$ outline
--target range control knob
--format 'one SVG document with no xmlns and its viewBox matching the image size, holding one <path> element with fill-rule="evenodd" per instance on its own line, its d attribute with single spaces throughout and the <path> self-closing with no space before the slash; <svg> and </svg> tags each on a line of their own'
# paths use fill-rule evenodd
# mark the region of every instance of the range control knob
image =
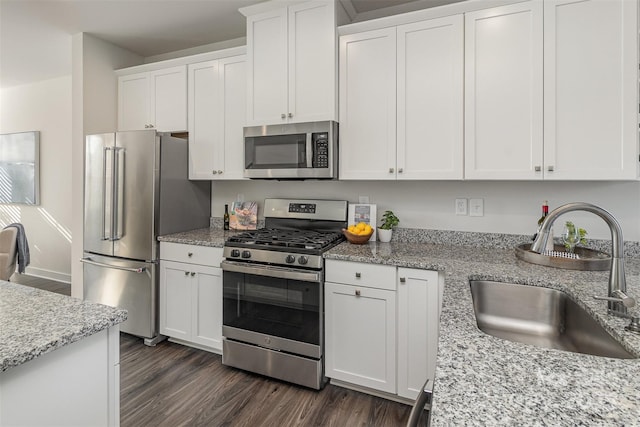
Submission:
<svg viewBox="0 0 640 427">
<path fill-rule="evenodd" d="M 232 249 L 231 252 L 231 257 L 240 257 L 240 250 L 238 249 Z"/>
<path fill-rule="evenodd" d="M 300 256 L 298 260 L 299 264 L 304 265 L 306 265 L 308 261 L 308 258 L 305 256 Z"/>
<path fill-rule="evenodd" d="M 286 263 L 287 263 L 291 264 L 295 262 L 295 256 L 290 254 L 291 255 L 287 255 L 285 259 Z"/>
<path fill-rule="evenodd" d="M 241 257 L 247 259 L 251 257 L 251 252 L 247 250 L 243 250 L 242 253 Z"/>
</svg>

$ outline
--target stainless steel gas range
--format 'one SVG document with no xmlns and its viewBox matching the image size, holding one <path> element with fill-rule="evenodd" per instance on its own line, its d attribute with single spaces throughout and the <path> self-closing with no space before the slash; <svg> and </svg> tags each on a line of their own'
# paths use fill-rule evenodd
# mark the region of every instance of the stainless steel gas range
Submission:
<svg viewBox="0 0 640 427">
<path fill-rule="evenodd" d="M 225 259 L 221 264 L 223 271 L 223 364 L 320 390 L 326 382 L 324 371 L 324 268 L 323 253 L 344 240 L 340 230 L 346 226 L 348 205 L 346 201 L 316 200 L 266 199 L 264 204 L 265 228 L 232 236 L 226 242 L 223 251 Z"/>
</svg>

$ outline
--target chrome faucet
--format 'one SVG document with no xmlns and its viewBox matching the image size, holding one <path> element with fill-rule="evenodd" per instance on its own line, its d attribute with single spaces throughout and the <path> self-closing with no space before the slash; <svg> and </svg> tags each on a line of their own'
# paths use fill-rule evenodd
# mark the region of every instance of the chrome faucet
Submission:
<svg viewBox="0 0 640 427">
<path fill-rule="evenodd" d="M 612 256 L 608 287 L 608 297 L 593 296 L 596 299 L 608 301 L 608 313 L 621 317 L 629 317 L 626 309 L 635 306 L 635 300 L 626 295 L 626 280 L 624 266 L 624 243 L 622 235 L 622 230 L 616 219 L 607 211 L 595 205 L 581 202 L 564 204 L 550 212 L 540 227 L 540 232 L 538 233 L 531 246 L 531 251 L 541 253 L 544 251 L 548 239 L 551 226 L 558 217 L 565 213 L 573 211 L 584 211 L 593 213 L 602 218 L 610 228 L 612 241 Z"/>
</svg>

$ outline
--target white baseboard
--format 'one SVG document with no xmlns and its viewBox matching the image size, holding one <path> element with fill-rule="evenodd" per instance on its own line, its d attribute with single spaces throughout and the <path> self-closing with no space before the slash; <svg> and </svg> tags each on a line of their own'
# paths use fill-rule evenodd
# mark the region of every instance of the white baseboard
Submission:
<svg viewBox="0 0 640 427">
<path fill-rule="evenodd" d="M 31 267 L 27 266 L 24 274 L 60 282 L 71 284 L 71 275 L 69 274 L 52 271 L 35 267 Z"/>
</svg>

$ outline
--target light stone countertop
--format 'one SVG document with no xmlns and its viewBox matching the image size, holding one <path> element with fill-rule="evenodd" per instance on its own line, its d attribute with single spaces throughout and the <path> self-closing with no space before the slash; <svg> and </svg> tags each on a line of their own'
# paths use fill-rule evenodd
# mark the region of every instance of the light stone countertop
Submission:
<svg viewBox="0 0 640 427">
<path fill-rule="evenodd" d="M 640 359 L 612 359 L 543 348 L 507 341 L 487 335 L 477 328 L 468 280 L 497 280 L 558 289 L 566 292 L 589 312 L 633 354 L 640 356 L 640 336 L 623 330 L 629 321 L 608 315 L 606 302 L 593 300 L 592 295 L 607 295 L 608 272 L 580 272 L 533 265 L 517 259 L 513 248 L 518 244 L 531 242 L 526 237 L 469 233 L 406 230 L 399 232 L 391 243 L 369 243 L 364 245 L 340 244 L 324 254 L 325 258 L 441 271 L 445 278 L 439 334 L 438 354 L 431 425 L 523 426 L 542 425 L 565 426 L 640 426 Z M 220 247 L 231 232 L 214 229 L 200 229 L 161 237 L 160 241 Z M 626 259 L 627 293 L 640 301 L 640 261 L 637 244 L 631 243 L 627 250 L 635 257 Z M 607 242 L 593 242 L 602 244 L 607 248 Z M 465 246 L 473 243 L 479 247 Z"/>
<path fill-rule="evenodd" d="M 39 356 L 80 340 L 117 324 L 124 322 L 127 318 L 127 311 L 89 302 L 47 291 L 8 282 L 0 281 L 0 372 L 25 363 Z"/>
<path fill-rule="evenodd" d="M 437 244 L 391 242 L 360 245 L 342 244 L 325 253 L 325 258 L 441 271 L 445 276 L 432 416 L 432 426 L 447 425 L 509 426 L 540 425 L 567 426 L 583 425 L 594 426 L 624 426 L 640 425 L 640 359 L 612 359 L 543 348 L 507 341 L 487 335 L 477 328 L 468 280 L 476 279 L 505 281 L 564 290 L 584 307 L 616 338 L 633 354 L 640 356 L 640 336 L 623 330 L 629 321 L 608 315 L 606 302 L 593 300 L 591 295 L 607 295 L 608 272 L 580 272 L 533 265 L 518 260 L 513 249 L 483 248 Z M 640 259 L 627 257 L 626 267 L 628 294 L 640 300 Z"/>
<path fill-rule="evenodd" d="M 165 242 L 196 245 L 222 248 L 227 238 L 232 235 L 240 233 L 240 231 L 226 231 L 221 229 L 209 228 L 202 228 L 193 230 L 161 236 L 158 237 L 158 241 Z"/>
</svg>

